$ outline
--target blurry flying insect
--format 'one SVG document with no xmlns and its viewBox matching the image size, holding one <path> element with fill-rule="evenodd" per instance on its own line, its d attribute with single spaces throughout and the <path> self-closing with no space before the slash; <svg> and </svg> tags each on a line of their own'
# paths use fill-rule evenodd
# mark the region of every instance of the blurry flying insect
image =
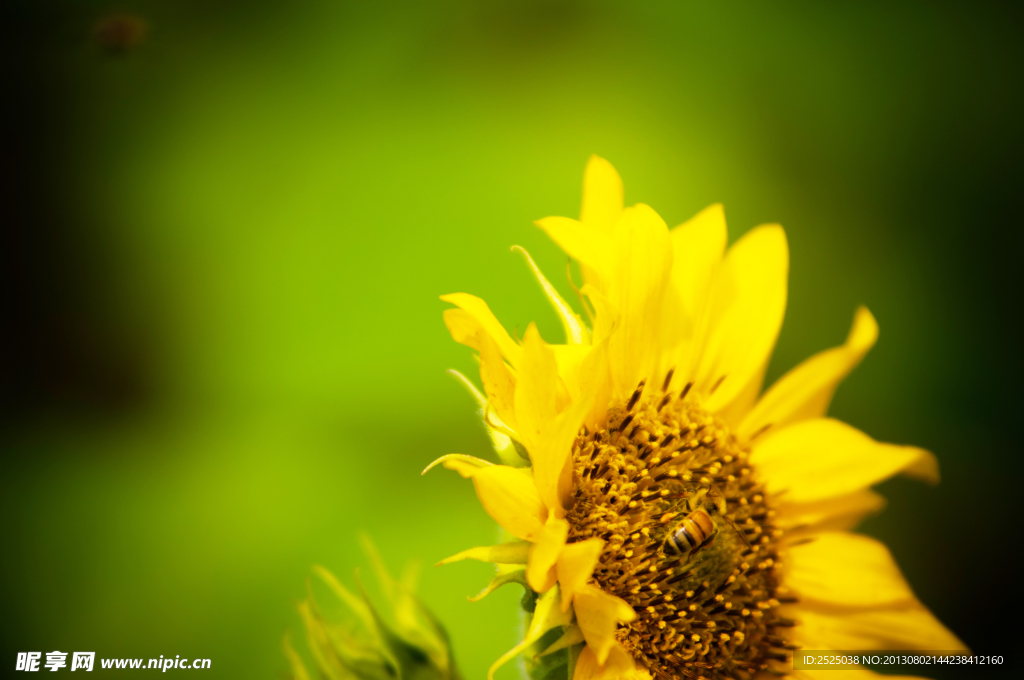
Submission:
<svg viewBox="0 0 1024 680">
<path fill-rule="evenodd" d="M 148 30 L 148 25 L 141 17 L 129 14 L 113 14 L 98 20 L 94 30 L 94 38 L 97 44 L 104 52 L 114 55 L 122 55 L 133 51 L 142 45 L 145 40 Z"/>
<path fill-rule="evenodd" d="M 714 518 L 720 518 L 728 523 L 749 548 L 749 543 L 741 531 L 726 515 L 726 500 L 719 492 L 711 487 L 702 487 L 684 501 L 688 512 L 669 534 L 664 543 L 665 554 L 676 555 L 691 554 L 707 546 L 719 531 Z"/>
</svg>

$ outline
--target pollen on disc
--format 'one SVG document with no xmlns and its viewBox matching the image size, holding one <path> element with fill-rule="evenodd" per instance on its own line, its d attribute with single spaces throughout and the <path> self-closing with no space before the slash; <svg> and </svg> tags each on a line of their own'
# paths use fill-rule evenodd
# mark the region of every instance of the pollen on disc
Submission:
<svg viewBox="0 0 1024 680">
<path fill-rule="evenodd" d="M 749 455 L 724 425 L 697 405 L 692 395 L 646 390 L 641 386 L 626 400 L 609 410 L 605 427 L 592 432 L 583 429 L 574 443 L 575 493 L 568 515 L 571 543 L 597 536 L 606 542 L 592 580 L 601 589 L 626 601 L 638 616 L 618 629 L 617 639 L 656 678 L 705 678 L 746 680 L 786 657 L 789 645 L 776 629 L 791 624 L 779 615 L 778 538 L 770 497 L 750 470 Z"/>
</svg>

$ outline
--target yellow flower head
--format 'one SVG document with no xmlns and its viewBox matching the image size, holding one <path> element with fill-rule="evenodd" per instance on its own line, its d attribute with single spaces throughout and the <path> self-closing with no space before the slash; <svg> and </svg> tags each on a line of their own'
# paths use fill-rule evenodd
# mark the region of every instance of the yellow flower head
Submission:
<svg viewBox="0 0 1024 680">
<path fill-rule="evenodd" d="M 524 582 L 538 597 L 524 641 L 496 663 L 557 637 L 542 653 L 571 648 L 575 680 L 626 678 L 750 678 L 762 671 L 794 673 L 786 663 L 791 649 L 963 649 L 963 645 L 917 600 L 882 543 L 847 530 L 884 503 L 869 487 L 899 472 L 937 482 L 937 462 L 927 450 L 881 443 L 825 414 L 836 387 L 877 340 L 877 324 L 866 308 L 857 311 L 847 342 L 808 359 L 761 394 L 766 366 L 782 323 L 787 293 L 788 248 L 781 226 L 756 227 L 728 249 L 723 209 L 715 204 L 673 230 L 646 204 L 624 208 L 621 178 L 607 161 L 594 156 L 587 165 L 581 218 L 549 217 L 537 222 L 580 265 L 585 281 L 579 296 L 590 323 L 586 325 L 526 257 L 565 326 L 565 344 L 547 344 L 533 324 L 516 343 L 480 299 L 462 292 L 441 298 L 455 306 L 443 315 L 454 339 L 479 353 L 483 416 L 505 465 L 456 454 L 435 461 L 472 480 L 484 509 L 518 541 L 466 551 L 446 560 L 478 559 L 499 564 L 499 575 L 486 592 L 508 581 Z"/>
</svg>

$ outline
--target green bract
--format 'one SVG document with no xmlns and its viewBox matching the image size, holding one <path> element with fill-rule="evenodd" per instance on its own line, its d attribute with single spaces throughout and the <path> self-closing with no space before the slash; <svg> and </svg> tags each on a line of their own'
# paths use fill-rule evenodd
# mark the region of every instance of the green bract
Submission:
<svg viewBox="0 0 1024 680">
<path fill-rule="evenodd" d="M 320 566 L 314 567 L 314 572 L 342 603 L 348 614 L 337 621 L 327 619 L 315 599 L 310 585 L 308 598 L 297 605 L 306 629 L 307 643 L 319 673 L 312 676 L 286 636 L 284 648 L 296 680 L 308 680 L 317 676 L 333 680 L 461 680 L 454 661 L 448 636 L 442 625 L 413 593 L 414 572 L 410 571 L 401 581 L 391 577 L 371 544 L 365 540 L 365 547 L 385 601 L 382 608 L 376 608 L 359 582 L 359 596 L 343 586 L 331 572 Z"/>
</svg>

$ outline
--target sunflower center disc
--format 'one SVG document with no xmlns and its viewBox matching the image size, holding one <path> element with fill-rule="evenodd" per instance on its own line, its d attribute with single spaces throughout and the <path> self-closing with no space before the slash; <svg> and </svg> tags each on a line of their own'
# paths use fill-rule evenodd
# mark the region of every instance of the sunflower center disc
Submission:
<svg viewBox="0 0 1024 680">
<path fill-rule="evenodd" d="M 575 499 L 568 515 L 571 543 L 597 536 L 606 542 L 592 581 L 606 592 L 624 599 L 638 615 L 634 621 L 620 626 L 616 636 L 637 661 L 658 678 L 751 678 L 772 660 L 785 661 L 787 644 L 776 629 L 794 624 L 776 613 L 781 597 L 776 571 L 778 530 L 773 527 L 774 514 L 748 462 L 748 454 L 720 421 L 681 396 L 663 392 L 612 408 L 605 429 L 581 432 L 574 445 Z"/>
</svg>

